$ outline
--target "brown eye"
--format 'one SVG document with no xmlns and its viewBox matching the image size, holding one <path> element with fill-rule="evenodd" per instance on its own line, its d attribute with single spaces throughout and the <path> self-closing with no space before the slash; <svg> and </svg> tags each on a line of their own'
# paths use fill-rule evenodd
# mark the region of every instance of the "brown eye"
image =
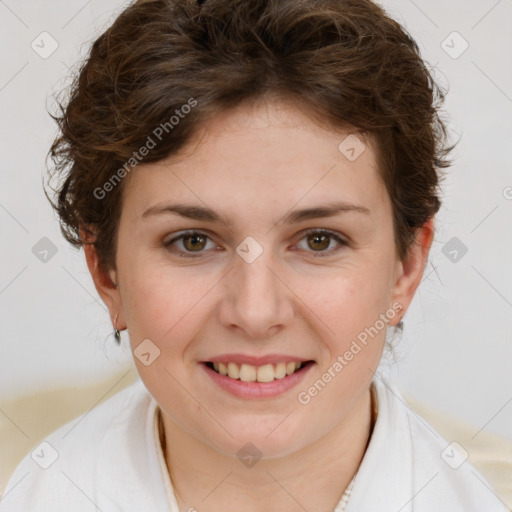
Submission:
<svg viewBox="0 0 512 512">
<path fill-rule="evenodd" d="M 200 234 L 194 234 L 192 235 L 187 235 L 183 237 L 183 244 L 186 250 L 191 251 L 200 251 L 205 248 L 207 237 Z"/>
<path fill-rule="evenodd" d="M 215 249 L 216 245 L 210 238 L 208 235 L 202 232 L 190 231 L 190 232 L 182 234 L 168 241 L 163 242 L 165 249 L 174 254 L 181 257 L 202 257 L 207 255 L 209 249 Z"/>
<path fill-rule="evenodd" d="M 335 233 L 326 230 L 316 229 L 311 229 L 305 233 L 299 244 L 299 248 L 310 253 L 311 256 L 318 257 L 334 255 L 336 253 L 344 247 L 349 245 L 349 243 Z M 303 243 L 304 245 L 300 247 Z"/>
<path fill-rule="evenodd" d="M 322 233 L 316 233 L 308 235 L 307 239 L 309 247 L 314 250 L 318 250 L 322 251 L 328 248 L 330 243 L 330 235 Z"/>
</svg>

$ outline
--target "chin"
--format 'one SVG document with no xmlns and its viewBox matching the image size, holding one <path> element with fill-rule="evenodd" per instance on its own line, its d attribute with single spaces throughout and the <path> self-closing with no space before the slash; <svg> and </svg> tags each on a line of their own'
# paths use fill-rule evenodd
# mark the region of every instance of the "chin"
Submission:
<svg viewBox="0 0 512 512">
<path fill-rule="evenodd" d="M 239 458 L 245 454 L 254 455 L 252 452 L 266 458 L 274 458 L 283 457 L 299 450 L 308 444 L 303 428 L 299 428 L 299 425 L 290 425 L 278 424 L 284 420 L 281 416 L 277 422 L 273 416 L 271 421 L 258 420 L 268 425 L 272 424 L 272 428 L 262 428 L 257 419 L 252 420 L 246 416 L 245 421 L 225 422 L 226 430 L 233 434 L 233 438 L 223 430 L 214 432 L 219 434 L 213 437 L 211 429 L 205 433 L 207 438 L 202 441 L 218 451 Z"/>
</svg>

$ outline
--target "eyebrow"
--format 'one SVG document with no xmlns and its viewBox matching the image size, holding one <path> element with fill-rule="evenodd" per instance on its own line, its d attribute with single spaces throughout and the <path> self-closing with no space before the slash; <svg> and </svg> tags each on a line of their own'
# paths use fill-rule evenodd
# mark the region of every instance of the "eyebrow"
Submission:
<svg viewBox="0 0 512 512">
<path fill-rule="evenodd" d="M 225 216 L 207 207 L 193 205 L 179 204 L 167 204 L 163 205 L 156 205 L 145 210 L 141 217 L 144 219 L 157 215 L 166 214 L 176 214 L 182 217 L 190 219 L 222 224 L 228 227 L 232 227 L 233 223 Z M 290 211 L 277 224 L 292 224 L 311 219 L 331 217 L 342 213 L 353 212 L 369 214 L 370 210 L 363 206 L 345 202 L 333 202 L 323 205 Z"/>
</svg>

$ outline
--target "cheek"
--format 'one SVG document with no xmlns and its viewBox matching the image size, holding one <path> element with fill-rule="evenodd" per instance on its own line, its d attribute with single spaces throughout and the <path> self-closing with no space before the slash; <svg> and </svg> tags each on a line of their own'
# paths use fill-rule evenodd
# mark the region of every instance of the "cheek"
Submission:
<svg viewBox="0 0 512 512">
<path fill-rule="evenodd" d="M 391 295 L 389 270 L 385 263 L 385 259 L 368 258 L 364 262 L 362 257 L 359 265 L 353 265 L 349 268 L 340 268 L 338 272 L 296 283 L 294 288 L 304 304 L 304 316 L 316 324 L 311 328 L 321 335 L 326 353 L 321 362 L 326 369 L 340 356 L 347 354 L 347 364 L 342 373 L 351 376 L 343 385 L 358 381 L 361 371 L 377 366 L 381 356 L 388 324 L 390 319 Z M 338 383 L 344 382 L 345 378 L 337 378 Z M 382 320 L 387 311 L 388 317 Z"/>
<path fill-rule="evenodd" d="M 171 268 L 133 259 L 128 261 L 124 269 L 123 307 L 130 334 L 132 348 L 142 340 L 148 338 L 154 341 L 163 351 L 176 353 L 183 349 L 181 340 L 192 339 L 195 330 L 201 323 L 203 318 L 207 313 L 205 309 L 208 305 L 207 295 L 219 276 L 191 275 L 178 268 Z"/>
<path fill-rule="evenodd" d="M 388 308 L 391 295 L 390 277 L 388 268 L 381 264 L 364 264 L 345 268 L 322 277 L 315 277 L 313 286 L 310 278 L 303 282 L 297 282 L 295 289 L 301 290 L 298 295 L 303 298 L 303 302 L 322 318 L 329 325 L 358 325 L 372 321 Z"/>
<path fill-rule="evenodd" d="M 165 403 L 169 410 L 183 410 L 184 404 L 183 390 L 178 383 L 187 380 L 188 365 L 184 364 L 185 354 L 189 341 L 196 336 L 196 331 L 201 324 L 201 316 L 205 314 L 204 305 L 200 299 L 204 295 L 205 285 L 182 275 L 177 271 L 170 272 L 154 271 L 155 266 L 131 263 L 130 267 L 126 266 L 123 295 L 123 305 L 129 332 L 130 343 L 138 373 L 151 393 L 161 404 Z M 137 354 L 151 353 L 151 364 L 147 364 Z"/>
</svg>

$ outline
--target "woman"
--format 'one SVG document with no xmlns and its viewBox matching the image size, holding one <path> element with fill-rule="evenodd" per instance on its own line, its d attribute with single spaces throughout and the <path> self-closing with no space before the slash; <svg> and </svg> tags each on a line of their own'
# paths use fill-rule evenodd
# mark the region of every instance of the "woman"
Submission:
<svg viewBox="0 0 512 512">
<path fill-rule="evenodd" d="M 503 511 L 507 510 L 463 456 L 406 407 L 395 387 L 376 372 L 385 347 L 387 328 L 398 329 L 420 282 L 434 234 L 434 217 L 439 208 L 440 170 L 448 166 L 445 127 L 437 115 L 443 96 L 432 80 L 410 35 L 370 0 L 280 0 L 139 0 L 128 7 L 95 43 L 58 118 L 61 134 L 52 147 L 56 178 L 61 178 L 55 207 L 67 240 L 83 248 L 95 286 L 110 312 L 117 339 L 121 330 L 127 329 L 140 380 L 77 421 L 61 428 L 17 468 L 0 507 L 1 512 L 42 510 L 161 511 L 413 511 Z"/>
</svg>

